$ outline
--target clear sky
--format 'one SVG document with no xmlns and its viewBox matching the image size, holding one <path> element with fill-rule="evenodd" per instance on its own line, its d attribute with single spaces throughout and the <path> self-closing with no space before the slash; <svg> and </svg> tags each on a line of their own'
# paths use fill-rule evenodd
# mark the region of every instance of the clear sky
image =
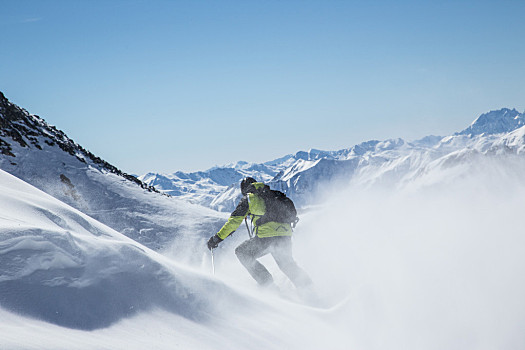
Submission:
<svg viewBox="0 0 525 350">
<path fill-rule="evenodd" d="M 465 128 L 481 113 L 504 107 L 525 110 L 525 1 L 442 1 L 308 1 L 221 0 L 205 1 L 106 1 L 0 0 L 0 90 L 12 101 L 61 129 L 82 146 L 127 172 L 134 173 L 204 170 L 213 166 L 241 160 L 260 162 L 310 148 L 336 150 L 369 140 L 401 137 L 410 140 L 429 135 L 447 135 Z"/>
</svg>

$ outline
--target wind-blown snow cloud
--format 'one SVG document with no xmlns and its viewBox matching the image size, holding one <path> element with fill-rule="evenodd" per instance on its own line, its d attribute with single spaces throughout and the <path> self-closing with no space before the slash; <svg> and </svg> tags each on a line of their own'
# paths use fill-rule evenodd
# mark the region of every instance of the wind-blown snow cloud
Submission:
<svg viewBox="0 0 525 350">
<path fill-rule="evenodd" d="M 306 262 L 322 294 L 330 296 L 334 301 L 350 297 L 347 313 L 338 315 L 333 324 L 346 330 L 356 349 L 516 349 L 525 346 L 523 331 L 525 324 L 525 279 L 525 261 L 522 211 L 525 206 L 525 161 L 517 157 L 487 158 L 480 159 L 468 169 L 456 169 L 457 174 L 429 173 L 425 177 L 437 177 L 430 181 L 416 183 L 401 190 L 361 190 L 354 188 L 332 195 L 332 200 L 323 210 L 306 216 L 296 238 L 296 251 L 300 260 Z"/>
</svg>

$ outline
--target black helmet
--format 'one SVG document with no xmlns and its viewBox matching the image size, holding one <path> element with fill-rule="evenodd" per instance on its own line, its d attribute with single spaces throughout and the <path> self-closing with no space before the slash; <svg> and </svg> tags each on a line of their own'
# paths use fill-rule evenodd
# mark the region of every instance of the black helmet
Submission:
<svg viewBox="0 0 525 350">
<path fill-rule="evenodd" d="M 257 182 L 254 178 L 250 177 L 246 177 L 246 178 L 242 180 L 240 186 L 242 195 L 244 196 L 245 195 L 249 192 L 250 185 L 253 183 Z"/>
</svg>

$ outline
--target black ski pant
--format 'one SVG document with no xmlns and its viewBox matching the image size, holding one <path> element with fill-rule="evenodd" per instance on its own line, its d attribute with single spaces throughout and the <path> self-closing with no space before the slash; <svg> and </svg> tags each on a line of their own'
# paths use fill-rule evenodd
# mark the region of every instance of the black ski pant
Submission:
<svg viewBox="0 0 525 350">
<path fill-rule="evenodd" d="M 292 254 L 292 244 L 290 236 L 282 236 L 260 238 L 256 236 L 239 245 L 235 251 L 238 258 L 251 275 L 260 285 L 265 286 L 273 283 L 273 278 L 270 273 L 257 259 L 269 253 L 273 256 L 278 266 L 292 282 L 298 288 L 304 288 L 313 284 L 310 278 L 303 269 L 300 268 L 294 260 Z"/>
</svg>

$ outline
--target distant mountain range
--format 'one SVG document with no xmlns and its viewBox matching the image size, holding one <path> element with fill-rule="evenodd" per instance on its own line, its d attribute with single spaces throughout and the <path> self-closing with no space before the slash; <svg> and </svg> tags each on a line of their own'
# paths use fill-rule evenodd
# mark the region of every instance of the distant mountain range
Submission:
<svg viewBox="0 0 525 350">
<path fill-rule="evenodd" d="M 139 179 L 163 192 L 221 211 L 231 211 L 240 198 L 239 183 L 246 175 L 269 183 L 272 188 L 283 191 L 301 206 L 312 204 L 317 200 L 318 194 L 331 184 L 341 182 L 349 184 L 353 183 L 362 186 L 380 185 L 399 186 L 416 181 L 425 176 L 429 169 L 434 169 L 439 164 L 450 166 L 453 159 L 466 161 L 476 155 L 489 156 L 495 153 L 522 154 L 524 150 L 525 115 L 514 109 L 503 108 L 483 114 L 465 129 L 450 136 L 428 136 L 418 140 L 409 142 L 402 139 L 378 140 L 367 141 L 351 147 L 336 151 L 325 151 L 313 149 L 290 154 L 278 159 L 261 164 L 240 162 L 210 169 L 206 171 L 191 173 L 178 172 L 171 174 L 150 173 L 140 176 Z"/>
</svg>

